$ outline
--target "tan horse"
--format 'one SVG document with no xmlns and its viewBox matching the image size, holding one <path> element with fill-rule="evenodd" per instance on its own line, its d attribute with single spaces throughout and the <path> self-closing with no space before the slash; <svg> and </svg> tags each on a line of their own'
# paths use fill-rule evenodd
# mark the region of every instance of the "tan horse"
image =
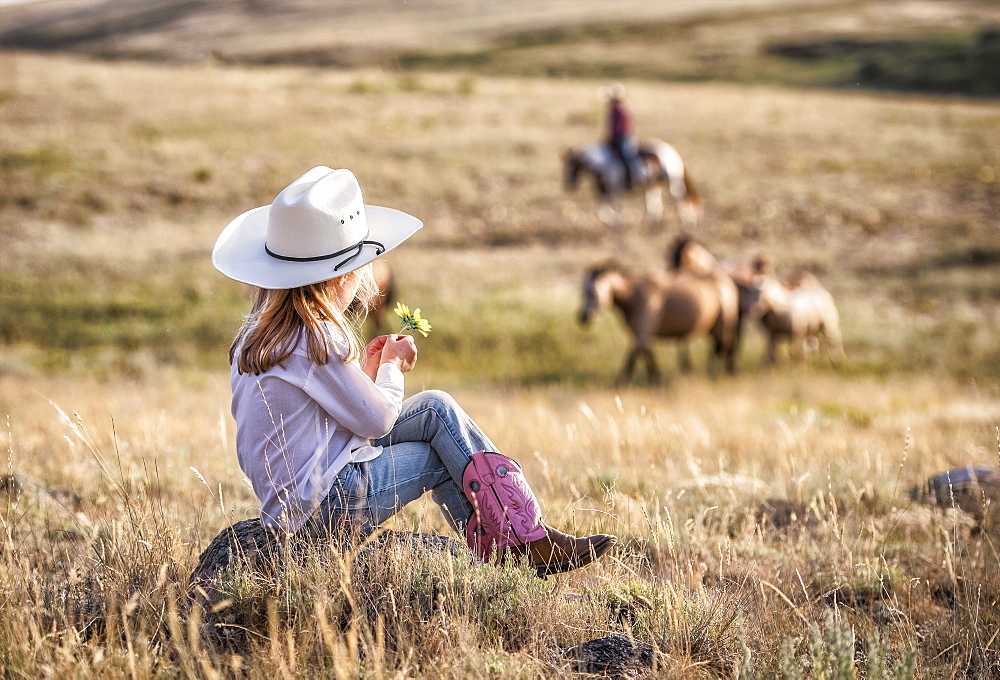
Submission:
<svg viewBox="0 0 1000 680">
<path fill-rule="evenodd" d="M 347 309 L 349 314 L 362 316 L 371 322 L 375 336 L 387 332 L 385 317 L 386 311 L 395 301 L 395 279 L 389 266 L 383 259 L 378 259 L 373 262 L 373 272 L 379 292 L 367 310 L 361 308 L 355 299 Z"/>
<path fill-rule="evenodd" d="M 721 309 L 721 328 L 729 372 L 735 372 L 735 365 L 745 308 L 755 300 L 755 292 L 744 287 L 738 277 L 734 277 L 733 272 L 719 262 L 699 240 L 682 233 L 674 240 L 668 255 L 668 267 L 673 271 L 697 275 L 710 281 L 715 285 Z"/>
<path fill-rule="evenodd" d="M 638 150 L 644 172 L 642 180 L 635 183 L 635 187 L 643 191 L 645 200 L 645 220 L 648 225 L 661 223 L 664 208 L 663 187 L 667 187 L 674 200 L 678 218 L 685 229 L 695 227 L 702 210 L 701 196 L 682 158 L 674 147 L 659 139 L 648 139 L 640 142 Z M 607 144 L 595 143 L 570 148 L 563 156 L 565 185 L 568 191 L 574 191 L 582 174 L 591 174 L 598 201 L 598 216 L 606 225 L 619 232 L 624 229 L 623 210 L 623 198 L 625 194 L 625 172 L 618 157 Z"/>
<path fill-rule="evenodd" d="M 660 382 L 660 373 L 651 349 L 654 338 L 666 338 L 684 341 L 679 347 L 679 362 L 681 370 L 690 370 L 690 360 L 685 341 L 708 333 L 714 339 L 713 356 L 724 358 L 727 371 L 734 371 L 733 332 L 736 316 L 736 299 L 720 299 L 718 284 L 711 277 L 688 271 L 665 272 L 637 275 L 613 265 L 607 265 L 588 270 L 583 283 L 583 304 L 579 317 L 581 323 L 587 326 L 600 311 L 615 306 L 633 335 L 633 343 L 618 378 L 619 383 L 631 381 L 638 359 L 644 358 L 650 383 Z"/>
<path fill-rule="evenodd" d="M 767 359 L 773 365 L 777 361 L 777 344 L 786 338 L 790 343 L 789 352 L 793 359 L 801 361 L 809 344 L 813 347 L 823 346 L 829 359 L 836 362 L 843 358 L 844 354 L 839 326 L 839 313 L 832 297 L 815 276 L 808 272 L 801 272 L 783 282 L 773 272 L 769 261 L 759 257 L 755 262 L 756 273 L 755 284 L 759 291 L 759 299 L 753 309 L 768 337 Z"/>
</svg>

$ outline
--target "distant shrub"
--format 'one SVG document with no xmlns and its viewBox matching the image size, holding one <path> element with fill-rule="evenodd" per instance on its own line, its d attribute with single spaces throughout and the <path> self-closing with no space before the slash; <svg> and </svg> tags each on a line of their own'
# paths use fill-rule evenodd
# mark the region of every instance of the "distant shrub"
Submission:
<svg viewBox="0 0 1000 680">
<path fill-rule="evenodd" d="M 408 73 L 399 76 L 396 83 L 397 89 L 402 92 L 417 92 L 422 91 L 426 88 L 419 77 L 413 74 Z"/>
<path fill-rule="evenodd" d="M 209 167 L 201 166 L 192 171 L 192 179 L 198 183 L 203 183 L 208 182 L 212 178 L 213 174 L 212 170 Z"/>
<path fill-rule="evenodd" d="M 352 94 L 365 94 L 373 92 L 375 88 L 371 82 L 364 78 L 358 78 L 351 82 L 347 89 L 348 92 Z"/>
<path fill-rule="evenodd" d="M 464 76 L 457 82 L 457 92 L 462 95 L 470 96 L 476 93 L 478 89 L 478 82 L 473 76 Z"/>
<path fill-rule="evenodd" d="M 776 44 L 767 47 L 765 53 L 810 64 L 819 71 L 826 66 L 839 64 L 848 71 L 840 77 L 839 84 L 897 90 L 993 96 L 1000 93 L 1000 29 L 986 29 L 977 34 L 947 35 L 917 39 L 896 39 L 868 40 L 845 38 Z"/>
<path fill-rule="evenodd" d="M 0 171 L 28 171 L 37 179 L 41 179 L 67 169 L 70 165 L 69 157 L 48 147 L 38 147 L 32 150 L 5 152 L 0 155 Z"/>
</svg>

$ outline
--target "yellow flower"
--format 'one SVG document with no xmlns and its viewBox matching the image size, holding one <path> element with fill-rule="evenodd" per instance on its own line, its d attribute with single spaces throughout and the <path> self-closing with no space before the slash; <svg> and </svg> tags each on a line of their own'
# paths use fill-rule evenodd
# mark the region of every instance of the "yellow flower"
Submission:
<svg viewBox="0 0 1000 680">
<path fill-rule="evenodd" d="M 398 301 L 394 311 L 401 319 L 401 331 L 420 332 L 425 338 L 431 330 L 431 326 L 429 322 L 421 317 L 419 308 L 414 309 L 412 314 L 407 306 Z"/>
</svg>

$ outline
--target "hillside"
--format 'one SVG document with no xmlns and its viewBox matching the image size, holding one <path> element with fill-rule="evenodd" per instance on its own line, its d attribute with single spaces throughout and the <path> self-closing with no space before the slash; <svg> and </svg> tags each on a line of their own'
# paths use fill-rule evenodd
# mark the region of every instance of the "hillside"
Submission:
<svg viewBox="0 0 1000 680">
<path fill-rule="evenodd" d="M 130 3 L 71 0 L 47 0 L 4 7 L 0 45 L 10 48 L 68 52 L 106 58 L 128 58 L 183 63 L 291 64 L 343 68 L 374 67 L 389 70 L 459 70 L 500 75 L 672 80 L 719 80 L 799 85 L 873 88 L 1000 95 L 1000 20 L 989 0 L 860 0 L 770 0 L 647 2 L 636 0 L 612 3 L 437 1 L 419 3 L 298 0 L 280 3 L 257 0 L 221 3 L 202 0 L 148 0 Z"/>
</svg>

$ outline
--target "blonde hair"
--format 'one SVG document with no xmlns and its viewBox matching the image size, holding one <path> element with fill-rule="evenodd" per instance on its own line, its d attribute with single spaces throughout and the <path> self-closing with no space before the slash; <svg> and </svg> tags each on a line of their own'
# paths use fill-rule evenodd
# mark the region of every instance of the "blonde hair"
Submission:
<svg viewBox="0 0 1000 680">
<path fill-rule="evenodd" d="M 298 344 L 301 332 L 305 334 L 307 353 L 311 361 L 321 365 L 330 362 L 332 336 L 326 324 L 333 324 L 348 341 L 348 353 L 338 357 L 344 362 L 356 360 L 364 347 L 360 329 L 374 298 L 380 293 L 370 264 L 336 278 L 291 289 L 269 289 L 253 287 L 251 307 L 229 350 L 230 365 L 236 365 L 239 373 L 258 375 L 280 364 L 290 356 Z M 359 278 L 354 308 L 360 311 L 345 313 L 338 295 L 345 284 L 354 278 Z"/>
</svg>

